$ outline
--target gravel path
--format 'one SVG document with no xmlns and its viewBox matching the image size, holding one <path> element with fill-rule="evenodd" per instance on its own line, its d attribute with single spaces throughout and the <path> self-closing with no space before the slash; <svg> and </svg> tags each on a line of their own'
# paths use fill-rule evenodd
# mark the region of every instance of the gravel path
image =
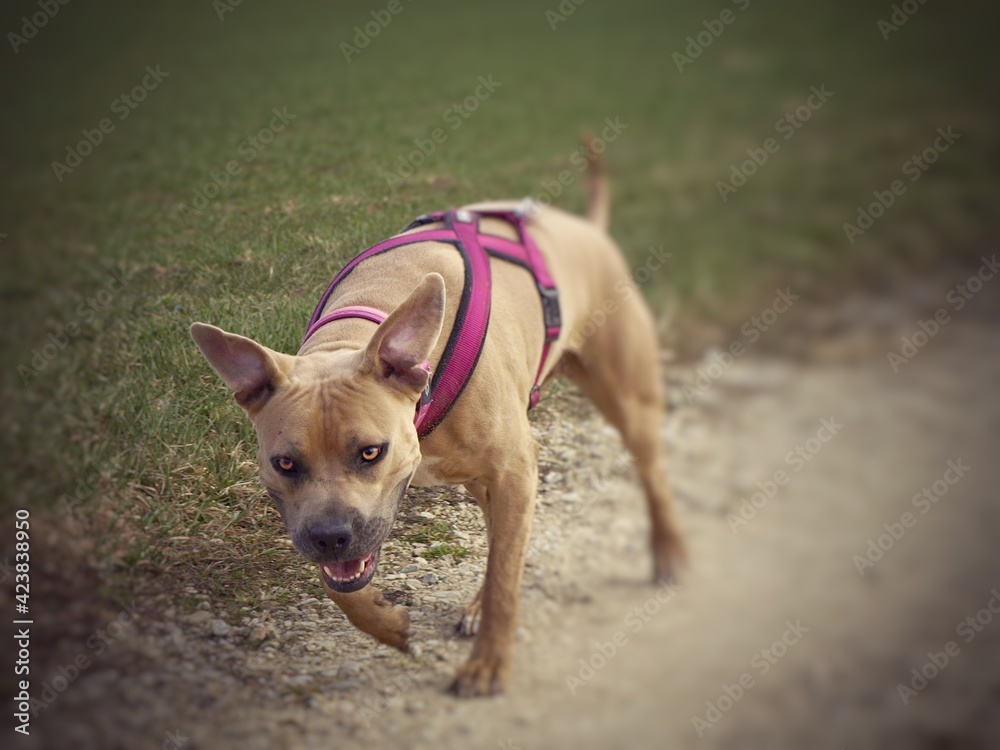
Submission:
<svg viewBox="0 0 1000 750">
<path fill-rule="evenodd" d="M 34 747 L 164 748 L 180 734 L 185 748 L 505 748 L 708 747 L 730 748 L 987 748 L 1000 746 L 1000 512 L 997 505 L 1000 359 L 996 313 L 984 299 L 894 375 L 884 355 L 900 330 L 912 330 L 920 311 L 898 309 L 886 329 L 826 335 L 807 358 L 744 356 L 692 400 L 683 394 L 713 360 L 667 367 L 674 401 L 663 433 L 693 566 L 680 588 L 658 590 L 646 582 L 650 567 L 644 504 L 616 435 L 581 399 L 569 392 L 548 399 L 533 421 L 541 447 L 541 490 L 524 583 L 521 618 L 509 694 L 496 699 L 460 703 L 441 692 L 470 647 L 452 628 L 482 579 L 486 552 L 479 510 L 459 491 L 413 491 L 380 564 L 381 583 L 413 616 L 415 655 L 401 655 L 354 630 L 331 602 L 317 598 L 318 585 L 294 592 L 293 605 L 248 608 L 239 616 L 217 612 L 207 595 L 193 614 L 166 609 L 121 633 L 111 658 L 96 661 L 52 707 L 59 742 L 34 736 Z M 443 521 L 469 556 L 424 559 L 430 544 L 405 540 L 416 528 Z M 928 681 L 910 671 L 935 672 L 928 659 L 947 660 Z"/>
</svg>

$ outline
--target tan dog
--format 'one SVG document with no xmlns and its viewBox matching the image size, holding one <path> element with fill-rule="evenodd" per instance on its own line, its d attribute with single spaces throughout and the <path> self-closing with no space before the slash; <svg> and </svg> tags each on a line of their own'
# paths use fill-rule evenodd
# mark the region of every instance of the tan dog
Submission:
<svg viewBox="0 0 1000 750">
<path fill-rule="evenodd" d="M 484 583 L 458 625 L 465 635 L 478 632 L 469 659 L 459 670 L 452 689 L 461 697 L 499 693 L 505 685 L 517 615 L 520 585 L 537 489 L 537 449 L 527 418 L 529 392 L 538 368 L 544 338 L 541 303 L 531 274 L 511 263 L 493 259 L 492 315 L 488 333 L 474 376 L 446 418 L 426 439 L 418 442 L 413 413 L 428 377 L 420 363 L 436 364 L 444 348 L 464 282 L 462 259 L 450 244 L 423 242 L 367 259 L 337 288 L 326 309 L 365 304 L 392 312 L 381 325 L 361 319 L 342 319 L 321 328 L 295 356 L 275 352 L 249 339 L 197 322 L 190 328 L 194 340 L 253 421 L 258 436 L 261 479 L 279 509 L 297 549 L 319 567 L 324 588 L 356 627 L 397 648 L 406 649 L 410 618 L 403 607 L 389 603 L 370 582 L 407 486 L 463 485 L 478 502 L 485 518 L 490 549 Z M 589 221 L 546 207 L 534 214 L 529 228 L 560 288 L 563 328 L 548 361 L 546 378 L 557 372 L 569 377 L 617 429 L 635 460 L 651 515 L 654 579 L 669 582 L 685 555 L 674 520 L 660 439 L 662 401 L 654 323 L 623 258 L 606 231 L 610 195 L 599 164 L 592 158 Z M 513 229 L 502 220 L 483 218 L 483 231 L 516 239 Z M 471 210 L 514 206 L 511 202 L 467 206 Z M 604 324 L 595 327 L 592 314 L 602 308 L 607 315 Z"/>
</svg>

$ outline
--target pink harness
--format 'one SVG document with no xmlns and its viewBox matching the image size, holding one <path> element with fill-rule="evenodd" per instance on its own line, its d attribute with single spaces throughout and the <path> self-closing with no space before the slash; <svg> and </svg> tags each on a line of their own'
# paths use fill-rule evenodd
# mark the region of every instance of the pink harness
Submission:
<svg viewBox="0 0 1000 750">
<path fill-rule="evenodd" d="M 545 332 L 545 340 L 534 384 L 529 395 L 529 409 L 537 405 L 542 375 L 552 344 L 560 335 L 561 321 L 558 291 L 541 253 L 527 230 L 527 218 L 524 211 L 471 211 L 464 208 L 421 215 L 403 231 L 433 223 L 444 222 L 445 226 L 389 239 L 369 248 L 351 260 L 337 275 L 321 298 L 309 322 L 303 344 L 320 328 L 331 321 L 348 318 L 359 318 L 381 324 L 388 315 L 382 310 L 364 306 L 344 307 L 322 314 L 334 290 L 359 263 L 373 256 L 407 245 L 430 241 L 453 244 L 462 257 L 465 265 L 465 282 L 454 325 L 438 366 L 416 410 L 415 423 L 419 438 L 425 438 L 445 418 L 471 378 L 484 345 L 490 317 L 491 295 L 490 256 L 520 265 L 533 274 L 542 304 Z M 479 231 L 479 221 L 482 215 L 509 221 L 518 230 L 518 242 Z"/>
</svg>

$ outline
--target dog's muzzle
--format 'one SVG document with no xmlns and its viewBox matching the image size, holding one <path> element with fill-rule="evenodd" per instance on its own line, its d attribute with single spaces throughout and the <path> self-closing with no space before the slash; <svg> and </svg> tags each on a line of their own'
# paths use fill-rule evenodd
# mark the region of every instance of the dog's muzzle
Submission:
<svg viewBox="0 0 1000 750">
<path fill-rule="evenodd" d="M 325 584 L 331 589 L 339 593 L 350 593 L 360 590 L 369 584 L 373 578 L 378 563 L 381 547 L 378 547 L 367 556 L 353 560 L 324 563 L 320 566 Z"/>
</svg>

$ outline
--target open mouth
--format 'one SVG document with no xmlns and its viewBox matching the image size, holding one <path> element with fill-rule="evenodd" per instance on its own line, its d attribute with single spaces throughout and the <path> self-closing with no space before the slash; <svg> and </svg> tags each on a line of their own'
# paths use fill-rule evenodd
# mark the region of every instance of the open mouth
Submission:
<svg viewBox="0 0 1000 750">
<path fill-rule="evenodd" d="M 368 555 L 354 560 L 329 562 L 321 565 L 322 575 L 327 586 L 338 593 L 349 593 L 357 591 L 368 585 L 373 578 L 378 561 L 380 551 L 380 547 Z"/>
</svg>

